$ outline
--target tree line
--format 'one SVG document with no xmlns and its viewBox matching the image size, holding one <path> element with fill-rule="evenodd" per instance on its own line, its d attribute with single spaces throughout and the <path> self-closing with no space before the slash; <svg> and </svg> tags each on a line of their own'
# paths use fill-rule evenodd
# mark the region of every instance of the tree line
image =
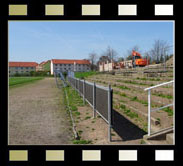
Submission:
<svg viewBox="0 0 183 166">
<path fill-rule="evenodd" d="M 169 45 L 167 41 L 161 40 L 155 40 L 153 44 L 151 49 L 147 51 L 143 52 L 142 51 L 138 45 L 136 45 L 127 50 L 125 54 L 124 52 L 124 55 L 119 55 L 117 51 L 112 48 L 113 47 L 108 46 L 104 52 L 100 55 L 93 51 L 94 52 L 89 53 L 88 60 L 90 61 L 92 70 L 96 70 L 100 62 L 107 62 L 105 61 L 112 62 L 118 62 L 126 60 L 131 60 L 132 58 L 132 50 L 139 52 L 142 56 L 144 58 L 146 58 L 150 60 L 150 64 L 157 64 L 166 62 L 169 59 L 174 55 L 169 52 L 171 51 L 173 46 Z"/>
</svg>

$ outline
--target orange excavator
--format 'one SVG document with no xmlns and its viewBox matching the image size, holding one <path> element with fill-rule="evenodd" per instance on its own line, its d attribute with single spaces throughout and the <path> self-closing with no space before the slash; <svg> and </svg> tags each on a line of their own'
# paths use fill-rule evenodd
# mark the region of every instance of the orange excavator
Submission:
<svg viewBox="0 0 183 166">
<path fill-rule="evenodd" d="M 143 67 L 149 64 L 149 60 L 145 59 L 142 58 L 141 54 L 136 51 L 133 50 L 132 53 L 132 61 L 133 67 L 140 66 L 138 67 Z"/>
</svg>

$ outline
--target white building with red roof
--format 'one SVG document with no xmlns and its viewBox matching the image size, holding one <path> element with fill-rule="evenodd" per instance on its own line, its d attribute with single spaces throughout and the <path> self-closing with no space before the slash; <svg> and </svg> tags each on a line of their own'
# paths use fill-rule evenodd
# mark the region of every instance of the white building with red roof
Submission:
<svg viewBox="0 0 183 166">
<path fill-rule="evenodd" d="M 90 71 L 91 69 L 90 63 L 89 60 L 74 60 L 58 59 L 52 59 L 51 61 L 51 65 L 50 70 L 51 68 L 51 73 L 53 76 L 54 71 L 57 70 L 64 72 L 71 71 L 83 72 Z"/>
<path fill-rule="evenodd" d="M 24 73 L 28 74 L 32 71 L 36 71 L 36 66 L 39 64 L 35 62 L 9 62 L 9 75 L 13 75 L 17 73 L 20 74 L 24 74 Z"/>
</svg>

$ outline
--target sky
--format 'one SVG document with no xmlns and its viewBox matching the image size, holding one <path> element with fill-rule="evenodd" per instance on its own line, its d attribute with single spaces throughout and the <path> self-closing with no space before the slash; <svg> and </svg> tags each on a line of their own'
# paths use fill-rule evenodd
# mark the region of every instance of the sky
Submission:
<svg viewBox="0 0 183 166">
<path fill-rule="evenodd" d="M 137 45 L 140 49 L 142 54 L 147 51 L 151 49 L 155 40 L 162 40 L 166 41 L 169 45 L 173 45 L 174 39 L 173 34 L 174 36 L 173 30 L 174 32 L 173 22 L 135 22 L 113 21 L 108 22 L 100 21 L 55 21 L 44 22 L 36 21 L 9 21 L 9 61 L 33 61 L 39 63 L 46 60 L 55 59 L 87 59 L 90 53 L 95 52 L 99 56 L 106 50 L 109 45 L 112 48 L 118 53 L 118 57 L 125 57 L 128 50 Z"/>
</svg>

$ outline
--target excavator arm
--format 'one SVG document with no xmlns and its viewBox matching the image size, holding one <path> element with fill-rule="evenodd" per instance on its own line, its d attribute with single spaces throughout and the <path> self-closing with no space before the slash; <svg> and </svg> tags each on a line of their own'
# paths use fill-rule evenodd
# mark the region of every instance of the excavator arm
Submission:
<svg viewBox="0 0 183 166">
<path fill-rule="evenodd" d="M 142 58 L 141 54 L 136 51 L 133 50 L 132 53 L 133 58 L 135 56 L 139 56 L 140 58 L 138 59 L 142 59 Z"/>
</svg>

